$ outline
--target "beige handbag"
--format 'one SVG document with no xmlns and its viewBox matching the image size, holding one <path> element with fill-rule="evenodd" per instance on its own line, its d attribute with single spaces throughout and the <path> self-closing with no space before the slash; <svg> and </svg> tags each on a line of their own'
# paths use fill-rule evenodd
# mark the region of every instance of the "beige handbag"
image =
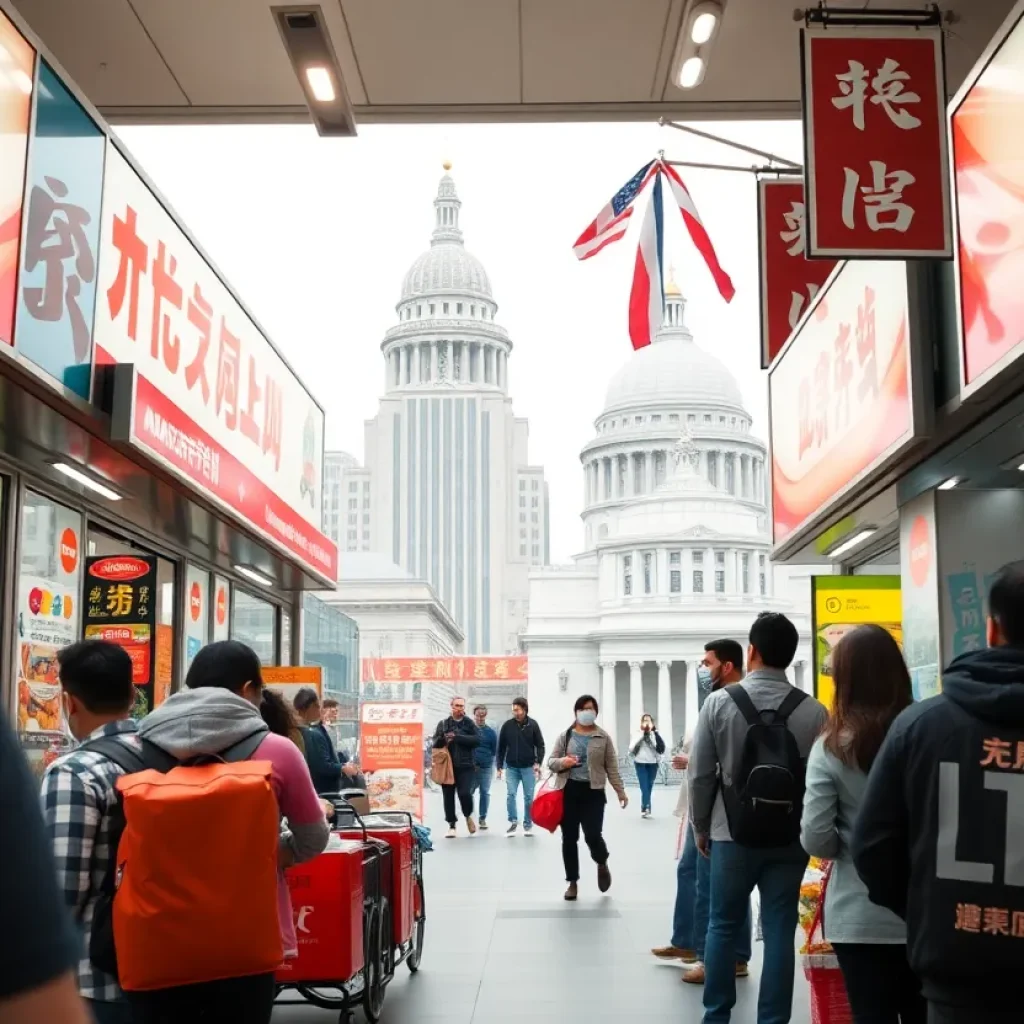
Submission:
<svg viewBox="0 0 1024 1024">
<path fill-rule="evenodd" d="M 455 781 L 452 760 L 449 751 L 445 748 L 432 750 L 430 776 L 431 780 L 440 785 L 453 785 Z"/>
</svg>

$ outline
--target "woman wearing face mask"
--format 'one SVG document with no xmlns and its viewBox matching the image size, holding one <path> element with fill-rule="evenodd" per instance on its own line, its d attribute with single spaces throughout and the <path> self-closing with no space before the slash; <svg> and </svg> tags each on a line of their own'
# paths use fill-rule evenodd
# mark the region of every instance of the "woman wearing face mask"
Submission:
<svg viewBox="0 0 1024 1024">
<path fill-rule="evenodd" d="M 650 818 L 652 810 L 652 793 L 657 774 L 660 757 L 665 751 L 665 743 L 656 728 L 653 718 L 650 714 L 643 714 L 641 721 L 641 731 L 631 744 L 630 752 L 633 758 L 641 793 L 641 814 L 643 818 Z"/>
<path fill-rule="evenodd" d="M 609 853 L 602 834 L 607 783 L 611 784 L 623 809 L 627 808 L 628 800 L 618 768 L 616 752 L 612 740 L 596 723 L 599 702 L 592 696 L 583 694 L 575 703 L 575 723 L 556 740 L 547 766 L 555 773 L 554 786 L 564 791 L 564 810 L 561 825 L 563 858 L 568 886 L 564 898 L 574 902 L 578 896 L 579 864 L 578 840 L 581 829 L 592 858 L 597 865 L 598 888 L 603 893 L 611 887 L 611 875 L 607 864 Z"/>
</svg>

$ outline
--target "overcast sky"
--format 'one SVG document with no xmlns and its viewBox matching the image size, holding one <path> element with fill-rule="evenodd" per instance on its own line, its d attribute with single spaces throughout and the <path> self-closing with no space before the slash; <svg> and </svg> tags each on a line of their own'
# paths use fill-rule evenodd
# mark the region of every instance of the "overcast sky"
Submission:
<svg viewBox="0 0 1024 1024">
<path fill-rule="evenodd" d="M 591 437 L 611 378 L 632 356 L 627 329 L 627 305 L 640 218 L 634 217 L 631 235 L 583 264 L 575 260 L 570 245 L 608 199 L 638 168 L 664 148 L 667 158 L 749 165 L 757 160 L 668 128 L 645 124 L 364 126 L 355 140 L 325 140 L 301 126 L 135 127 L 118 130 L 135 156 L 326 409 L 327 445 L 363 457 L 363 423 L 375 415 L 384 383 L 383 334 L 395 321 L 403 274 L 429 242 L 436 190 L 444 159 L 452 160 L 467 248 L 483 261 L 491 280 L 500 321 L 509 331 L 515 348 L 508 364 L 515 415 L 530 419 L 530 462 L 544 464 L 551 491 L 552 561 L 564 561 L 582 548 L 583 477 L 578 453 Z M 734 371 L 760 437 L 767 438 L 765 375 L 759 370 L 756 193 L 753 175 L 683 168 L 683 175 L 738 294 L 729 306 L 722 301 L 677 216 L 667 219 L 667 254 L 688 302 L 687 317 L 697 342 L 717 355 Z M 802 149 L 798 122 L 701 124 L 702 128 L 798 160 Z"/>
</svg>

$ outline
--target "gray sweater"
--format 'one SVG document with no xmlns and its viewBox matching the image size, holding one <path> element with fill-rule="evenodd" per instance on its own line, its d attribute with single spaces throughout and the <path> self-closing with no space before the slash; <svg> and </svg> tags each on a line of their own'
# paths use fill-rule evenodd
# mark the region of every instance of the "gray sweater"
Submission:
<svg viewBox="0 0 1024 1024">
<path fill-rule="evenodd" d="M 904 922 L 890 911 L 872 903 L 855 869 L 850 853 L 850 841 L 857 812 L 867 784 L 867 775 L 855 768 L 849 767 L 824 748 L 820 738 L 814 745 L 807 765 L 807 786 L 802 817 L 801 842 L 808 854 L 833 861 L 832 874 L 826 890 L 823 924 L 826 941 L 842 943 L 903 944 L 907 942 Z"/>
<path fill-rule="evenodd" d="M 696 834 L 709 834 L 713 841 L 732 841 L 718 778 L 719 765 L 724 783 L 729 784 L 739 768 L 748 727 L 737 705 L 724 688 L 710 694 L 701 710 L 694 735 L 688 770 L 690 816 Z M 764 668 L 749 673 L 741 684 L 759 711 L 778 708 L 793 688 L 782 670 Z M 788 727 L 796 739 L 801 757 L 806 758 L 829 715 L 822 703 L 810 697 L 799 704 L 788 719 Z"/>
</svg>

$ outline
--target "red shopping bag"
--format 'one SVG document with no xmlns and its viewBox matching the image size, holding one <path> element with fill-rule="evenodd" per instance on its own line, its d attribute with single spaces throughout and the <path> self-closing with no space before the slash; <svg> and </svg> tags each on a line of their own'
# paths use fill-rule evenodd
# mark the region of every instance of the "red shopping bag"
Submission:
<svg viewBox="0 0 1024 1024">
<path fill-rule="evenodd" d="M 550 776 L 541 785 L 534 798 L 531 809 L 531 819 L 534 823 L 547 830 L 553 832 L 558 828 L 563 818 L 564 800 L 563 790 L 554 788 L 553 780 Z"/>
<path fill-rule="evenodd" d="M 843 976 L 834 953 L 824 938 L 823 927 L 823 911 L 826 892 L 833 866 L 831 862 L 826 869 L 818 902 L 802 958 L 804 971 L 810 990 L 811 1024 L 853 1024 L 853 1016 L 846 990 Z"/>
</svg>

